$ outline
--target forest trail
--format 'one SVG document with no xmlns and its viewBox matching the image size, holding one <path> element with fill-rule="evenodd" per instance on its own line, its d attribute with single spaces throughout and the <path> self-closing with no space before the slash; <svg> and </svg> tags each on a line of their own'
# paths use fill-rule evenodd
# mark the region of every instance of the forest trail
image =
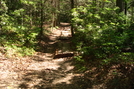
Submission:
<svg viewBox="0 0 134 89">
<path fill-rule="evenodd" d="M 62 57 L 54 58 L 54 55 L 63 54 L 72 54 L 73 52 L 71 48 L 71 44 L 69 40 L 68 40 L 71 34 L 70 29 L 70 27 L 62 27 L 64 28 L 52 29 L 51 30 L 51 34 L 48 35 L 48 39 L 50 39 L 45 42 L 46 41 L 42 41 L 42 46 L 45 48 L 42 48 L 42 52 L 38 52 L 32 56 L 31 57 L 19 58 L 17 57 L 12 59 L 4 58 L 0 60 L 0 89 L 76 89 L 74 88 L 81 89 L 91 89 L 86 87 L 90 87 L 90 82 L 88 82 L 85 80 L 84 79 L 83 74 L 74 71 L 75 67 L 73 63 L 72 57 L 67 55 L 66 57 Z M 58 53 L 55 53 L 55 51 L 57 52 L 58 50 Z M 1 57 L 2 57 L 2 53 L 0 56 Z"/>
</svg>

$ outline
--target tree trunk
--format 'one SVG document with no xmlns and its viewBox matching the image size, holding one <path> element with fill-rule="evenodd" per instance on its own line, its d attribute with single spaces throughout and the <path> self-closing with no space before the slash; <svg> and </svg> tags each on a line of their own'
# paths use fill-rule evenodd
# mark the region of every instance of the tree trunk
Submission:
<svg viewBox="0 0 134 89">
<path fill-rule="evenodd" d="M 119 13 L 124 11 L 125 4 L 124 0 L 116 0 L 116 6 L 119 7 L 120 11 L 119 9 Z"/>
<path fill-rule="evenodd" d="M 41 14 L 40 18 L 40 22 L 41 34 L 43 31 L 43 0 L 41 0 L 41 11 L 40 15 Z"/>
<path fill-rule="evenodd" d="M 133 22 L 134 21 L 134 17 L 133 10 L 134 12 L 134 7 L 131 7 L 131 22 Z"/>
<path fill-rule="evenodd" d="M 57 15 L 56 22 L 56 26 L 59 26 L 60 22 L 60 18 L 59 14 L 60 8 L 60 0 L 57 0 L 56 5 L 56 9 L 57 7 L 58 12 L 56 12 L 56 17 Z"/>
<path fill-rule="evenodd" d="M 72 38 L 74 35 L 74 28 L 72 24 L 71 25 L 71 32 Z M 71 4 L 71 9 L 75 8 L 74 7 L 74 0 L 70 0 Z"/>
<path fill-rule="evenodd" d="M 53 27 L 58 26 L 60 22 L 59 21 L 59 16 L 58 12 L 55 11 L 58 10 L 59 12 L 60 8 L 60 5 L 59 7 L 60 1 L 58 0 L 52 0 L 52 4 L 54 9 L 55 9 L 52 14 L 53 16 L 52 21 L 52 25 Z"/>
<path fill-rule="evenodd" d="M 38 36 L 40 41 L 41 41 L 41 40 L 43 37 L 43 32 L 44 28 L 43 30 L 44 20 L 44 5 L 46 1 L 45 2 L 42 0 L 41 0 L 40 5 L 40 32 Z"/>
<path fill-rule="evenodd" d="M 124 12 L 125 16 L 127 13 L 127 2 L 124 0 L 116 0 L 116 6 L 119 7 L 119 12 L 118 13 Z M 118 32 L 123 33 L 123 29 L 119 27 L 118 30 Z M 121 23 L 126 23 L 126 20 L 123 21 L 125 22 L 118 21 Z"/>
<path fill-rule="evenodd" d="M 125 15 L 127 15 L 127 2 L 125 0 Z"/>
</svg>

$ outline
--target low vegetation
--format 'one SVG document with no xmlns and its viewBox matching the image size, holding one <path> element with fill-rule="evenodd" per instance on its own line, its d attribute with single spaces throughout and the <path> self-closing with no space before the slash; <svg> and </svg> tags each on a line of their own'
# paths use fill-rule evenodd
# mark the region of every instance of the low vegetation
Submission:
<svg viewBox="0 0 134 89">
<path fill-rule="evenodd" d="M 8 58 L 19 56 L 25 56 L 35 54 L 33 53 L 37 51 L 41 51 L 42 48 L 39 47 L 41 42 L 45 40 L 48 40 L 47 36 L 49 35 L 49 30 L 52 30 L 53 28 L 58 29 L 58 26 L 62 26 L 59 22 L 67 22 L 69 23 L 68 27 L 71 26 L 72 37 L 71 39 L 73 46 L 74 50 L 78 54 L 68 54 L 56 55 L 55 58 L 70 57 L 74 56 L 76 67 L 81 71 L 85 72 L 85 74 L 93 73 L 91 76 L 98 74 L 99 77 L 102 77 L 98 80 L 104 80 L 105 84 L 107 85 L 107 89 L 130 89 L 134 88 L 133 78 L 134 74 L 133 70 L 134 58 L 134 18 L 133 13 L 134 13 L 133 9 L 134 1 L 130 0 L 69 0 L 11 0 L 1 0 L 0 3 L 0 52 Z M 98 78 L 96 75 L 93 79 Z M 44 51 L 46 49 L 42 46 Z M 93 82 L 99 82 L 96 80 Z M 63 40 L 64 39 L 58 39 Z M 70 39 L 65 40 L 71 40 Z"/>
</svg>

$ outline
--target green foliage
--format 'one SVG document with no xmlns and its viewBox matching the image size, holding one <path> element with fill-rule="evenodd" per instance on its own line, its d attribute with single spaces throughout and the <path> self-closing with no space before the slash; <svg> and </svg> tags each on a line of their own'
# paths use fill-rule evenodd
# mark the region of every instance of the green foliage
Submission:
<svg viewBox="0 0 134 89">
<path fill-rule="evenodd" d="M 19 56 L 29 55 L 33 53 L 35 48 L 36 43 L 37 45 L 37 41 L 36 37 L 39 33 L 40 29 L 39 27 L 35 27 L 33 24 L 31 27 L 31 23 L 30 20 L 32 19 L 28 14 L 27 16 L 26 8 L 14 8 L 14 10 L 9 13 L 8 11 L 12 6 L 8 5 L 12 3 L 10 3 L 7 5 L 8 2 L 4 3 L 6 2 L 2 1 L 2 8 L 5 8 L 5 12 L 3 13 L 1 13 L 0 18 L 0 26 L 1 24 L 0 33 L 0 42 L 1 40 L 0 46 L 3 46 L 7 48 L 7 54 L 16 55 L 18 54 L 18 56 L 21 55 Z M 1 12 L 2 12 L 1 8 L 0 11 Z M 32 3 L 29 4 L 32 5 Z M 6 8 L 8 8 L 7 10 Z M 25 17 L 24 15 L 25 13 Z"/>
<path fill-rule="evenodd" d="M 76 45 L 77 50 L 81 53 L 82 52 L 81 56 L 83 57 L 81 59 L 76 57 L 77 61 L 78 59 L 82 61 L 83 59 L 87 61 L 92 60 L 102 59 L 102 63 L 120 62 L 120 60 L 123 62 L 125 58 L 129 60 L 131 60 L 132 59 L 127 56 L 127 57 L 123 57 L 125 56 L 121 53 L 125 53 L 122 50 L 125 48 L 130 47 L 132 50 L 134 47 L 132 47 L 134 42 L 133 38 L 134 36 L 134 31 L 129 28 L 129 24 L 127 23 L 126 22 L 126 16 L 122 13 L 118 13 L 118 9 L 120 8 L 114 7 L 108 7 L 100 8 L 96 6 L 92 5 L 87 5 L 86 7 L 82 6 L 73 9 L 72 12 L 73 17 L 72 21 L 75 28 L 75 35 L 74 42 Z M 129 56 L 131 55 L 133 54 L 129 54 Z M 127 22 L 129 22 L 128 19 Z"/>
<path fill-rule="evenodd" d="M 1 43 L 1 45 L 5 45 L 3 46 L 7 48 L 14 49 L 15 51 L 16 52 L 11 52 L 15 54 L 16 53 L 21 53 L 21 55 L 28 55 L 33 54 L 31 53 L 35 51 L 33 51 L 35 48 L 35 46 L 37 43 L 36 37 L 38 33 L 39 29 L 37 28 L 28 28 L 21 26 L 17 26 L 19 27 L 9 27 L 14 31 L 9 30 L 11 31 L 6 30 L 8 28 L 4 27 L 3 27 L 5 30 L 5 32 L 4 30 L 0 37 Z"/>
<path fill-rule="evenodd" d="M 85 62 L 82 58 L 82 56 L 78 55 L 80 56 L 76 56 L 73 58 L 77 59 L 74 61 L 76 62 L 75 65 L 78 69 L 78 70 L 82 72 L 83 71 L 84 72 L 87 68 L 84 66 L 83 66 Z"/>
<path fill-rule="evenodd" d="M 31 55 L 35 52 L 33 48 L 29 48 L 24 46 L 20 47 L 19 47 L 15 45 L 6 45 L 6 51 L 7 49 L 6 53 L 6 57 L 12 58 L 13 57 L 17 57 L 20 56 L 18 57 L 29 55 Z"/>
</svg>

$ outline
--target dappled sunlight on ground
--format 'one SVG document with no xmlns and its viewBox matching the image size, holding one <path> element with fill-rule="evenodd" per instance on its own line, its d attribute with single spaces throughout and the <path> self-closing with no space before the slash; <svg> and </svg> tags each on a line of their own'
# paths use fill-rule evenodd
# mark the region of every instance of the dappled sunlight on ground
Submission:
<svg viewBox="0 0 134 89">
<path fill-rule="evenodd" d="M 70 80 L 75 76 L 71 73 L 69 75 L 68 73 L 65 77 L 57 79 L 53 81 L 53 84 L 57 84 L 62 83 L 71 84 Z"/>
<path fill-rule="evenodd" d="M 17 57 L 11 59 L 5 58 L 1 55 L 0 57 L 3 57 L 0 59 L 4 58 L 2 59 L 4 60 L 0 60 L 0 83 L 0 89 L 6 89 L 4 88 L 11 89 L 19 89 L 17 88 L 26 89 L 28 88 L 33 89 L 64 89 L 62 88 L 66 85 L 63 84 L 72 84 L 72 80 L 75 76 L 74 72 L 73 74 L 74 66 L 72 63 L 72 57 L 64 57 L 53 59 L 54 55 L 55 57 L 55 52 L 58 48 L 58 53 L 62 54 L 67 53 L 73 53 L 73 50 L 72 52 L 71 47 L 70 42 L 66 41 L 63 42 L 58 40 L 57 39 L 61 37 L 66 37 L 70 36 L 70 29 L 69 27 L 65 28 L 65 27 L 61 29 L 54 29 L 50 30 L 52 31 L 50 35 L 48 36 L 50 40 L 47 40 L 47 42 L 43 41 L 42 40 L 43 46 L 42 50 L 45 52 L 37 52 L 33 55 L 34 56 L 21 58 Z"/>
<path fill-rule="evenodd" d="M 22 57 L 6 58 L 3 53 L 0 53 L 0 89 L 113 89 L 113 87 L 117 89 L 132 89 L 132 87 L 134 87 L 133 79 L 134 80 L 133 76 L 134 76 L 134 67 L 132 64 L 131 66 L 126 64 L 122 65 L 118 64 L 114 64 L 99 66 L 100 63 L 99 60 L 94 60 L 96 61 L 89 60 L 89 63 L 85 63 L 88 69 L 87 71 L 78 71 L 76 67 L 76 66 L 80 66 L 80 64 L 75 62 L 73 58 L 75 52 L 72 48 L 72 45 L 68 37 L 70 37 L 70 32 L 69 28 L 67 27 L 66 29 L 62 28 L 63 29 L 53 29 L 51 33 L 48 37 L 49 37 L 49 40 L 45 40 L 45 39 L 41 41 L 41 53 L 40 51 L 35 53 L 34 55 L 21 58 Z M 132 86 L 128 87 L 127 84 Z M 65 32 L 69 31 L 68 33 Z M 62 35 L 61 33 L 62 30 Z"/>
</svg>

